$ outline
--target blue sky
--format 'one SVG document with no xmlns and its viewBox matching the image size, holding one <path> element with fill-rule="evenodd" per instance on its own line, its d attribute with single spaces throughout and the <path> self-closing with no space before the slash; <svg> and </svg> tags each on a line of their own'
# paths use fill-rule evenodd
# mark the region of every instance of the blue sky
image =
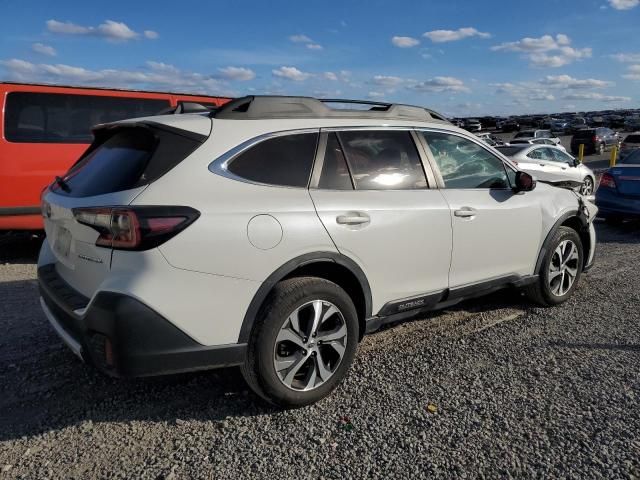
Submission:
<svg viewBox="0 0 640 480">
<path fill-rule="evenodd" d="M 640 107 L 640 0 L 537 0 L 403 1 L 399 0 L 249 1 L 239 0 L 153 2 L 112 0 L 106 3 L 4 0 L 0 25 L 0 79 L 8 80 L 236 95 L 264 93 L 386 100 L 424 105 L 450 115 L 509 114 Z"/>
</svg>

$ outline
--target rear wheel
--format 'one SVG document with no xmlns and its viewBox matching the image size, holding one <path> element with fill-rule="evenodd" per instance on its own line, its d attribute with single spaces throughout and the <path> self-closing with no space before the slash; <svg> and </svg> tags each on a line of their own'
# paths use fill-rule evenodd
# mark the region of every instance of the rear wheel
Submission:
<svg viewBox="0 0 640 480">
<path fill-rule="evenodd" d="M 313 277 L 301 277 L 286 280 L 278 284 L 270 294 L 257 319 L 249 342 L 247 358 L 241 370 L 249 386 L 259 395 L 271 403 L 283 407 L 298 407 L 316 402 L 329 394 L 342 381 L 354 358 L 359 337 L 359 328 L 356 310 L 352 301 L 345 291 L 333 282 Z"/>
<path fill-rule="evenodd" d="M 561 226 L 554 235 L 541 265 L 537 282 L 527 288 L 526 293 L 531 300 L 543 306 L 550 306 L 562 303 L 570 297 L 579 281 L 582 272 L 583 262 L 583 246 L 579 236 L 576 231 L 569 227 Z"/>
</svg>

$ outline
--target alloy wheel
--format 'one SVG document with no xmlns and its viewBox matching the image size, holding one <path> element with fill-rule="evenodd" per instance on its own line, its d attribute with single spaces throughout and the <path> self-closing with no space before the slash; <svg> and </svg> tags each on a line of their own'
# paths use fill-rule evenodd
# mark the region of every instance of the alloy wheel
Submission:
<svg viewBox="0 0 640 480">
<path fill-rule="evenodd" d="M 570 290 L 574 283 L 578 272 L 579 253 L 576 244 L 571 240 L 564 240 L 556 248 L 551 258 L 548 275 L 548 282 L 551 293 L 555 296 L 562 297 Z"/>
<path fill-rule="evenodd" d="M 585 196 L 588 196 L 592 194 L 594 190 L 594 183 L 591 177 L 587 176 L 584 180 L 582 185 L 580 189 L 580 193 Z"/>
<path fill-rule="evenodd" d="M 341 311 L 333 304 L 324 300 L 313 300 L 302 305 L 294 310 L 284 322 L 276 338 L 274 349 L 274 366 L 278 377 L 285 386 L 293 390 L 306 391 L 316 389 L 328 381 L 336 371 L 343 359 L 348 339 L 346 321 Z"/>
</svg>

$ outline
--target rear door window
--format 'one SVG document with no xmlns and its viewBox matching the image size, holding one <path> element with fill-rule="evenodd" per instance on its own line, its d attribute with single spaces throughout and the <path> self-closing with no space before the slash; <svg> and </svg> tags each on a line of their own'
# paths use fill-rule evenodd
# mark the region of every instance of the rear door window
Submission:
<svg viewBox="0 0 640 480">
<path fill-rule="evenodd" d="M 353 184 L 344 153 L 342 149 L 336 133 L 332 132 L 328 136 L 324 159 L 320 178 L 318 184 L 318 188 L 322 189 L 343 190 L 353 190 Z"/>
<path fill-rule="evenodd" d="M 91 129 L 94 125 L 132 118 L 153 115 L 170 106 L 169 100 L 155 99 L 63 94 L 24 92 L 10 92 L 7 97 L 5 108 L 5 137 L 9 142 L 24 143 L 91 143 L 93 139 Z"/>
<path fill-rule="evenodd" d="M 344 153 L 356 190 L 407 190 L 427 188 L 427 182 L 424 170 L 417 150 L 410 132 L 406 131 L 383 130 L 375 131 L 361 130 L 363 131 L 345 131 L 338 133 L 337 138 Z"/>
<path fill-rule="evenodd" d="M 279 136 L 265 140 L 250 148 L 231 161 L 227 168 L 229 172 L 238 177 L 253 182 L 268 185 L 307 188 L 315 156 L 318 137 L 318 133 L 301 133 Z"/>
</svg>

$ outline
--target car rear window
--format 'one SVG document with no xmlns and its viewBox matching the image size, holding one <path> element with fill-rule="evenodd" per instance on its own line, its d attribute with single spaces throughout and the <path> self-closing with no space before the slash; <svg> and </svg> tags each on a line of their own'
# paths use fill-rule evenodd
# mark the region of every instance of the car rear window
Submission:
<svg viewBox="0 0 640 480">
<path fill-rule="evenodd" d="M 82 197 L 98 195 L 126 190 L 151 183 L 159 178 L 191 154 L 203 142 L 194 136 L 182 135 L 178 129 L 167 129 L 145 126 L 134 126 L 109 129 L 98 132 L 96 140 L 63 178 L 63 182 L 55 182 L 52 187 L 58 194 L 74 197 Z"/>
<path fill-rule="evenodd" d="M 93 139 L 91 129 L 94 125 L 132 118 L 153 115 L 170 106 L 169 101 L 160 99 L 132 98 L 88 95 L 59 94 L 27 92 L 10 92 L 7 97 L 5 108 L 5 137 L 9 142 L 24 143 L 91 143 Z"/>
<path fill-rule="evenodd" d="M 629 135 L 625 138 L 624 142 L 629 143 L 640 143 L 640 135 Z"/>
<path fill-rule="evenodd" d="M 590 129 L 588 130 L 581 130 L 577 132 L 574 134 L 574 138 L 590 138 L 594 136 L 595 134 L 595 130 Z"/>
<path fill-rule="evenodd" d="M 307 187 L 315 156 L 318 133 L 302 133 L 278 136 L 259 143 L 232 160 L 227 170 L 231 173 L 246 180 L 258 183 L 277 186 L 300 187 Z"/>
<path fill-rule="evenodd" d="M 529 138 L 534 137 L 534 132 L 532 131 L 521 131 L 516 134 L 514 138 Z"/>
<path fill-rule="evenodd" d="M 625 157 L 618 162 L 621 164 L 636 164 L 640 165 L 640 150 L 637 150 Z"/>
</svg>

